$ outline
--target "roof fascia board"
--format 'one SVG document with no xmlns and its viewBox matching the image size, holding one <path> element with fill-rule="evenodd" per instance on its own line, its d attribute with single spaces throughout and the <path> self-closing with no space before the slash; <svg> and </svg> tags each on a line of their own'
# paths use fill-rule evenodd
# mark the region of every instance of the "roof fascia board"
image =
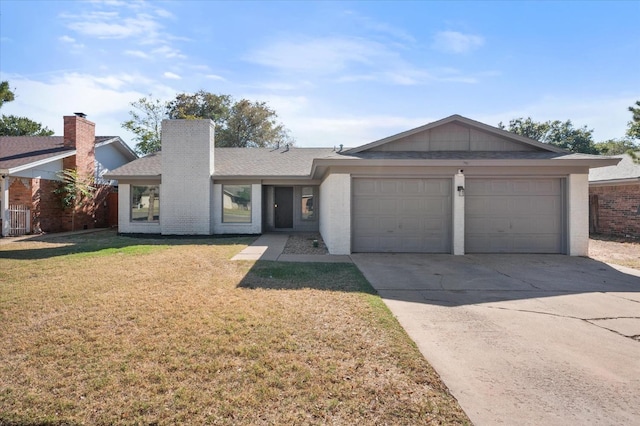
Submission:
<svg viewBox="0 0 640 426">
<path fill-rule="evenodd" d="M 102 178 L 110 180 L 127 181 L 131 181 L 154 180 L 161 180 L 161 175 L 115 175 L 106 173 L 108 174 L 103 175 Z"/>
<path fill-rule="evenodd" d="M 94 146 L 97 148 L 118 142 L 118 150 L 125 152 L 134 159 L 139 158 L 138 154 L 133 150 L 118 136 L 114 137 L 98 143 Z"/>
<path fill-rule="evenodd" d="M 589 186 L 600 186 L 623 185 L 629 185 L 633 184 L 640 183 L 640 177 L 635 177 L 637 178 L 632 178 L 614 179 L 594 181 L 589 181 Z"/>
<path fill-rule="evenodd" d="M 580 159 L 474 159 L 397 159 L 393 160 L 385 159 L 342 159 L 338 160 L 330 159 L 320 159 L 314 160 L 311 175 L 314 173 L 317 167 L 342 166 L 364 166 L 387 167 L 410 166 L 495 166 L 501 167 L 520 166 L 578 166 L 601 167 L 609 166 L 617 164 L 620 159 L 612 158 L 584 158 Z"/>
<path fill-rule="evenodd" d="M 52 162 L 72 156 L 76 154 L 76 150 L 72 150 L 70 151 L 66 151 L 62 154 L 51 157 L 33 162 L 23 165 L 12 168 L 7 169 L 8 174 L 16 173 L 27 169 L 35 167 Z"/>
<path fill-rule="evenodd" d="M 461 116 L 456 114 L 434 122 L 403 132 L 354 148 L 345 151 L 346 154 L 352 153 L 356 153 L 370 149 L 411 135 L 453 122 L 458 122 L 464 125 L 497 135 L 503 137 L 514 140 L 517 142 L 543 149 L 548 151 L 562 153 L 567 151 L 552 145 L 547 144 L 504 130 Z"/>
</svg>

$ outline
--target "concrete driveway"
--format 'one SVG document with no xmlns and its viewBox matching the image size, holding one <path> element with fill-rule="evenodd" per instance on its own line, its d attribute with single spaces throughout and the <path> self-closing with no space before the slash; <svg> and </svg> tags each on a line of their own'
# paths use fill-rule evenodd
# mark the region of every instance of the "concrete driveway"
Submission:
<svg viewBox="0 0 640 426">
<path fill-rule="evenodd" d="M 555 255 L 471 255 L 353 254 L 352 259 L 383 299 L 458 400 L 475 425 L 517 424 L 546 425 L 605 425 L 640 424 L 640 272 L 625 268 L 617 268 L 589 259 Z"/>
</svg>

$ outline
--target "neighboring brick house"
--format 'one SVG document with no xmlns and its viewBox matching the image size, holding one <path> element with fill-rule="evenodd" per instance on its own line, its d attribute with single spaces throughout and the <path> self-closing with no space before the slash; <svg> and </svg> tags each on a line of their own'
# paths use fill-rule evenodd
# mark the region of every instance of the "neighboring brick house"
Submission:
<svg viewBox="0 0 640 426">
<path fill-rule="evenodd" d="M 135 154 L 120 137 L 104 136 L 95 137 L 95 124 L 85 118 L 85 114 L 77 113 L 75 116 L 64 116 L 64 135 L 45 137 L 26 136 L 22 137 L 0 137 L 0 220 L 3 237 L 12 234 L 68 231 L 74 229 L 88 229 L 107 225 L 107 194 L 112 191 L 114 183 L 101 179 L 104 174 L 137 158 Z M 92 202 L 76 210 L 73 220 L 71 209 L 63 210 L 60 198 L 54 191 L 60 186 L 59 172 L 65 169 L 76 169 L 81 176 L 95 176 L 98 189 L 96 196 Z M 26 223 L 17 226 L 17 215 L 11 212 L 18 209 L 28 210 Z"/>
<path fill-rule="evenodd" d="M 640 164 L 636 163 L 630 155 L 626 154 L 615 157 L 622 159 L 618 165 L 590 170 L 589 178 L 590 210 L 590 229 L 592 233 L 640 238 Z"/>
</svg>

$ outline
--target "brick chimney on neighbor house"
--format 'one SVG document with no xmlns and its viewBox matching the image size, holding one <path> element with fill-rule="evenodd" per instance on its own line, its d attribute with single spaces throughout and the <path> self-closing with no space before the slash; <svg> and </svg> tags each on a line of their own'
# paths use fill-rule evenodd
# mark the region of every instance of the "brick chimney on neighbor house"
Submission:
<svg viewBox="0 0 640 426">
<path fill-rule="evenodd" d="M 63 143 L 65 147 L 76 149 L 76 153 L 75 157 L 68 157 L 63 160 L 63 167 L 66 169 L 77 169 L 79 174 L 84 177 L 89 176 L 94 176 L 95 170 L 95 124 L 87 119 L 85 113 L 74 113 L 74 116 L 64 116 L 64 139 Z"/>
</svg>

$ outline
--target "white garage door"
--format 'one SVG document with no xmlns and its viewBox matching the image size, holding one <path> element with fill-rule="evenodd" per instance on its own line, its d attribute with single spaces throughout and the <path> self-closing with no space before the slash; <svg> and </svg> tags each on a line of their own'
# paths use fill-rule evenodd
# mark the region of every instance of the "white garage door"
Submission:
<svg viewBox="0 0 640 426">
<path fill-rule="evenodd" d="M 353 182 L 353 237 L 352 252 L 416 252 L 449 253 L 451 249 L 451 179 L 375 179 L 355 178 Z"/>
<path fill-rule="evenodd" d="M 518 253 L 561 253 L 563 249 L 564 222 L 563 217 L 563 192 L 561 179 L 552 178 L 538 179 L 474 179 L 468 178 L 465 183 L 465 252 L 470 253 L 497 253 L 501 252 Z"/>
</svg>

